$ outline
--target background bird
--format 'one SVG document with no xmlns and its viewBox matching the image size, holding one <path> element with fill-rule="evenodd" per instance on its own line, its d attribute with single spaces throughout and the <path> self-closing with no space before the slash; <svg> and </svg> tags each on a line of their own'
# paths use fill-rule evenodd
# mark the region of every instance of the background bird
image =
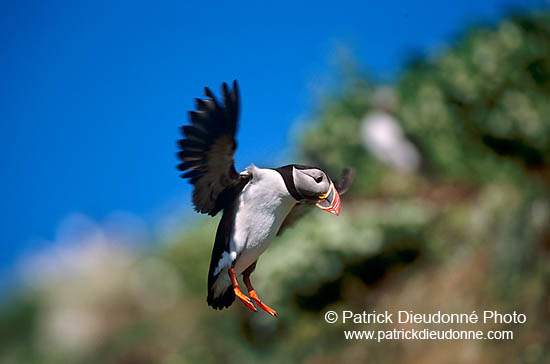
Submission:
<svg viewBox="0 0 550 364">
<path fill-rule="evenodd" d="M 421 149 L 418 142 L 415 143 L 414 136 L 406 132 L 401 122 L 396 115 L 398 100 L 394 90 L 387 86 L 381 86 L 376 88 L 370 101 L 373 109 L 362 118 L 360 132 L 361 138 L 366 149 L 377 159 L 395 170 L 405 173 L 415 173 L 427 168 L 427 161 L 425 155 L 422 155 Z"/>
<path fill-rule="evenodd" d="M 216 233 L 208 277 L 208 289 L 207 304 L 215 309 L 222 309 L 230 306 L 237 297 L 252 310 L 257 311 L 252 300 L 261 308 L 273 316 L 277 316 L 276 312 L 260 300 L 250 281 L 250 274 L 254 271 L 258 259 L 278 233 L 308 211 L 311 206 L 316 206 L 325 211 L 338 215 L 340 211 L 340 195 L 348 190 L 353 180 L 354 171 L 351 167 L 344 171 L 342 179 L 336 185 L 325 172 L 318 168 L 303 165 L 291 164 L 276 168 L 259 168 L 252 164 L 239 174 L 235 169 L 233 157 L 237 144 L 235 138 L 239 113 L 239 95 L 237 82 L 235 80 L 231 91 L 224 82 L 222 88 L 223 103 L 219 103 L 209 88 L 205 88 L 204 92 L 207 99 L 196 99 L 196 111 L 189 111 L 190 125 L 182 126 L 182 133 L 184 138 L 178 141 L 180 162 L 178 169 L 185 172 L 181 176 L 189 180 L 193 186 L 192 201 L 196 211 L 214 216 L 219 212 L 224 211 Z M 242 275 L 250 297 L 241 292 L 236 278 Z"/>
</svg>

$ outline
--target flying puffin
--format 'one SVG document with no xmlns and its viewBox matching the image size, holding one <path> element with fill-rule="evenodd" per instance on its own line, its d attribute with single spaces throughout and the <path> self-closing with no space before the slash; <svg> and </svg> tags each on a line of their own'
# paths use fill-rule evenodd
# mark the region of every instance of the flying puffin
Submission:
<svg viewBox="0 0 550 364">
<path fill-rule="evenodd" d="M 250 282 L 250 275 L 254 271 L 258 259 L 277 235 L 312 206 L 316 206 L 325 211 L 338 215 L 340 211 L 340 195 L 350 187 L 354 174 L 354 169 L 346 169 L 340 182 L 335 185 L 326 173 L 318 168 L 293 164 L 275 168 L 259 168 L 252 164 L 240 173 L 235 170 L 233 156 L 237 146 L 235 138 L 239 113 L 239 95 L 237 82 L 233 81 L 232 91 L 224 81 L 222 85 L 223 104 L 219 102 L 209 88 L 205 87 L 204 92 L 207 99 L 195 99 L 197 110 L 188 112 L 191 125 L 182 126 L 181 131 L 184 137 L 178 141 L 179 170 L 184 172 L 181 177 L 189 180 L 193 186 L 192 201 L 196 211 L 214 216 L 219 212 L 224 211 L 216 233 L 208 276 L 208 305 L 215 309 L 222 309 L 230 306 L 237 297 L 249 308 L 256 312 L 252 299 L 261 308 L 273 316 L 277 316 L 277 312 L 262 302 Z M 250 297 L 241 292 L 237 279 L 241 274 Z"/>
</svg>

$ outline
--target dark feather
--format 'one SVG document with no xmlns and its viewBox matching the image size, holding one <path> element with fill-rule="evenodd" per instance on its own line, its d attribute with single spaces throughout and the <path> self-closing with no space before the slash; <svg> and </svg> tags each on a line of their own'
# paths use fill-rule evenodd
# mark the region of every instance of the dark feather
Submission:
<svg viewBox="0 0 550 364">
<path fill-rule="evenodd" d="M 215 241 L 212 252 L 208 276 L 208 289 L 207 304 L 215 309 L 222 309 L 230 306 L 234 300 L 234 295 L 233 290 L 229 288 L 223 296 L 214 297 L 213 286 L 220 273 L 214 276 L 215 269 L 223 255 L 224 252 L 229 252 L 230 249 L 229 242 L 232 230 L 232 219 L 234 212 L 234 204 L 230 204 L 224 212 L 217 229 Z"/>
<path fill-rule="evenodd" d="M 185 150 L 204 150 L 206 147 L 206 145 L 197 141 L 188 139 L 182 139 L 178 140 L 178 145 L 180 149 Z"/>
<path fill-rule="evenodd" d="M 334 183 L 336 189 L 340 195 L 344 195 L 350 188 L 352 184 L 355 177 L 356 170 L 355 167 L 349 167 L 343 170 L 341 177 L 338 181 Z"/>
<path fill-rule="evenodd" d="M 193 125 L 195 127 L 202 128 L 200 129 L 204 129 L 209 125 L 208 120 L 207 118 L 208 116 L 205 112 L 201 111 L 189 111 L 188 114 L 189 119 Z"/>
<path fill-rule="evenodd" d="M 194 126 L 184 126 L 182 129 L 183 135 L 188 138 L 194 138 L 199 141 L 201 141 L 205 143 L 209 143 L 211 141 L 211 137 L 205 132 Z"/>
<path fill-rule="evenodd" d="M 204 88 L 204 93 L 206 97 L 207 97 L 211 100 L 214 105 L 215 110 L 220 108 L 216 98 L 212 91 L 207 87 Z"/>
<path fill-rule="evenodd" d="M 235 299 L 235 295 L 233 289 L 229 288 L 225 292 L 222 296 L 216 297 L 214 298 L 211 292 L 210 291 L 207 297 L 207 301 L 208 305 L 215 309 L 217 309 L 221 310 L 225 308 L 227 308 L 231 306 Z"/>
<path fill-rule="evenodd" d="M 230 306 L 233 302 L 235 298 L 233 291 L 230 286 L 223 296 L 214 297 L 212 288 L 219 274 L 214 276 L 215 270 L 224 252 L 230 252 L 230 237 L 232 233 L 233 225 L 233 219 L 235 211 L 235 203 L 236 197 L 250 180 L 250 176 L 246 175 L 242 175 L 239 182 L 234 187 L 226 189 L 220 198 L 225 200 L 224 203 L 225 207 L 216 234 L 214 246 L 212 251 L 209 271 L 208 276 L 208 289 L 207 304 L 216 309 L 222 309 Z"/>
<path fill-rule="evenodd" d="M 178 153 L 178 158 L 185 161 L 187 159 L 203 159 L 204 155 L 204 151 L 199 151 L 193 150 L 185 149 L 179 152 Z"/>
<path fill-rule="evenodd" d="M 200 170 L 196 169 L 192 169 L 194 170 L 189 171 L 182 175 L 182 178 L 192 178 L 200 176 Z"/>
<path fill-rule="evenodd" d="M 188 161 L 178 164 L 177 168 L 181 171 L 185 171 L 191 168 L 198 166 L 200 163 L 200 161 L 196 160 L 191 160 L 193 161 Z"/>
<path fill-rule="evenodd" d="M 188 114 L 191 125 L 183 126 L 181 130 L 184 138 L 178 141 L 179 152 L 177 157 L 183 162 L 178 165 L 179 171 L 188 171 L 181 176 L 187 178 L 194 187 L 193 192 L 193 203 L 196 211 L 209 214 L 213 216 L 223 208 L 225 203 L 224 192 L 239 183 L 240 178 L 234 167 L 233 156 L 236 146 L 235 136 L 237 128 L 238 112 L 239 106 L 238 87 L 235 80 L 231 91 L 226 83 L 222 83 L 222 94 L 223 104 L 219 103 L 210 89 L 206 87 L 203 92 L 208 99 L 195 99 L 196 111 L 190 111 Z"/>
<path fill-rule="evenodd" d="M 208 112 L 215 112 L 216 108 L 216 104 L 211 100 L 208 100 L 196 98 L 195 101 L 196 108 L 201 111 Z"/>
</svg>

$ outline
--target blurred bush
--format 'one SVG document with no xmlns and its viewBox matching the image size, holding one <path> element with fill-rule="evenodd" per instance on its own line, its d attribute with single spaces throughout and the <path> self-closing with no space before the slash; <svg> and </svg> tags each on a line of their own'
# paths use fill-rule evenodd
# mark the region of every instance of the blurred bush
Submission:
<svg viewBox="0 0 550 364">
<path fill-rule="evenodd" d="M 550 161 L 550 12 L 537 12 L 504 20 L 494 28 L 474 28 L 430 60 L 414 59 L 392 88 L 376 86 L 358 72 L 344 79 L 339 91 L 322 100 L 301 140 L 300 154 L 304 162 L 321 166 L 334 176 L 346 165 L 357 166 L 356 182 L 345 200 L 340 218 L 314 211 L 276 240 L 264 256 L 252 278 L 261 297 L 281 313 L 278 319 L 249 311 L 237 302 L 228 311 L 216 312 L 206 306 L 206 275 L 217 222 L 203 217 L 187 232 L 149 253 L 138 253 L 119 243 L 119 238 L 99 229 L 68 247 L 66 253 L 50 257 L 47 271 L 31 269 L 30 286 L 0 312 L 0 363 L 123 363 L 316 362 L 449 362 L 508 362 L 537 363 L 550 356 L 548 339 L 548 255 L 550 251 L 548 184 Z M 513 327 L 516 336 L 512 342 L 454 341 L 388 341 L 382 343 L 344 340 L 344 326 L 324 324 L 323 315 L 328 308 L 376 311 L 405 309 L 420 312 L 479 312 L 485 309 L 524 312 L 528 317 L 527 324 Z M 386 115 L 421 155 L 422 167 L 416 170 L 397 170 L 371 152 L 361 133 L 370 116 Z"/>
<path fill-rule="evenodd" d="M 431 62 L 417 61 L 412 63 L 397 86 L 402 100 L 400 114 L 405 125 L 409 131 L 422 138 L 423 144 L 438 172 L 451 176 L 478 182 L 488 182 L 500 177 L 507 179 L 517 173 L 505 157 L 527 169 L 546 169 L 550 162 L 550 124 L 548 120 L 550 89 L 550 62 L 549 58 L 550 42 L 550 17 L 547 12 L 531 16 L 526 16 L 504 21 L 495 29 L 473 29 L 451 49 L 444 52 Z"/>
<path fill-rule="evenodd" d="M 508 179 L 522 172 L 516 169 L 512 162 L 530 170 L 540 170 L 548 175 L 547 168 L 550 162 L 550 125 L 548 118 L 550 107 L 550 59 L 550 16 L 545 12 L 504 20 L 496 29 L 482 28 L 472 29 L 453 46 L 429 60 L 421 59 L 412 60 L 395 86 L 395 90 L 398 106 L 390 110 L 401 122 L 406 134 L 416 142 L 431 168 L 432 176 L 459 179 L 473 183 L 484 183 L 501 177 Z M 350 78 L 340 93 L 330 95 L 322 102 L 323 108 L 313 118 L 314 122 L 303 137 L 302 155 L 305 160 L 324 166 L 334 174 L 344 165 L 353 164 L 359 168 L 359 180 L 354 191 L 379 191 L 383 180 L 384 171 L 373 156 L 364 152 L 359 130 L 364 116 L 376 107 L 376 88 L 366 80 Z"/>
</svg>

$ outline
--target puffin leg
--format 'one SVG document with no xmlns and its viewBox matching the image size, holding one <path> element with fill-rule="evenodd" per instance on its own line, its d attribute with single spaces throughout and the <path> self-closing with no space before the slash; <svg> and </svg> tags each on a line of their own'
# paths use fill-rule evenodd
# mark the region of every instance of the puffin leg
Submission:
<svg viewBox="0 0 550 364">
<path fill-rule="evenodd" d="M 275 310 L 274 310 L 268 306 L 263 303 L 259 298 L 252 285 L 250 279 L 250 274 L 245 272 L 243 276 L 243 280 L 248 290 L 248 292 L 251 298 L 255 301 L 258 306 L 271 315 L 277 318 L 278 314 Z"/>
<path fill-rule="evenodd" d="M 257 311 L 257 310 L 254 306 L 250 298 L 241 292 L 237 281 L 235 272 L 234 268 L 230 268 L 228 272 L 228 273 L 230 277 L 235 295 L 248 307 L 253 311 Z"/>
</svg>

